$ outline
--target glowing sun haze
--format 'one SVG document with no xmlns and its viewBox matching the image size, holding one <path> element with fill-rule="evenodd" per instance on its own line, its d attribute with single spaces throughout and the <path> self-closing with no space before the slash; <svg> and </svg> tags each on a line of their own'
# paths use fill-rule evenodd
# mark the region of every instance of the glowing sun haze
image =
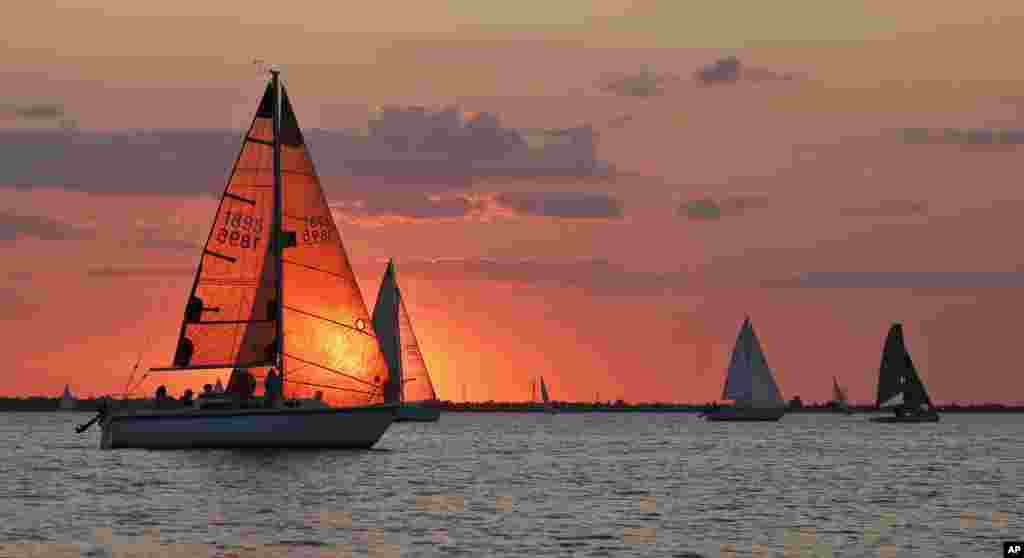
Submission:
<svg viewBox="0 0 1024 558">
<path fill-rule="evenodd" d="M 251 121 L 265 81 L 252 64 L 254 57 L 280 64 L 369 311 L 388 258 L 393 258 L 425 357 L 441 399 L 512 400 L 529 398 L 531 379 L 543 375 L 555 400 L 706 401 L 719 397 L 728 357 L 744 315 L 750 315 L 786 399 L 827 400 L 835 374 L 855 401 L 873 400 L 883 339 L 890 322 L 903 321 L 909 349 L 935 401 L 1011 401 L 1024 383 L 1006 363 L 1015 361 L 1015 325 L 1024 305 L 1017 229 L 1024 196 L 1019 187 L 1019 145 L 976 138 L 1023 127 L 1024 81 L 1014 77 L 1016 42 L 1024 28 L 1024 4 L 1017 2 L 858 2 L 838 7 L 808 0 L 788 0 L 757 7 L 741 0 L 688 2 L 663 0 L 421 4 L 391 0 L 366 4 L 301 6 L 282 12 L 251 1 L 147 3 L 112 1 L 26 3 L 0 20 L 0 83 L 0 258 L 0 329 L 9 355 L 2 395 L 59 394 L 66 382 L 77 395 L 119 393 L 141 352 L 142 367 L 170 365 L 193 275 L 244 127 Z M 443 176 L 387 178 L 346 174 L 345 159 L 364 147 L 371 123 L 387 106 L 456 107 L 461 118 L 498 135 L 514 129 L 532 136 L 524 149 L 534 154 L 565 138 L 551 131 L 590 125 L 596 161 L 615 169 L 612 177 L 558 175 L 542 165 L 520 166 L 516 178 L 452 165 Z M 482 141 L 450 146 L 448 160 L 475 157 Z M 217 376 L 163 379 L 174 393 Z M 737 77 L 723 71 L 720 61 L 733 55 L 743 64 Z M 932 129 L 929 142 L 908 141 L 907 128 Z M 975 130 L 969 137 L 942 130 Z"/>
</svg>

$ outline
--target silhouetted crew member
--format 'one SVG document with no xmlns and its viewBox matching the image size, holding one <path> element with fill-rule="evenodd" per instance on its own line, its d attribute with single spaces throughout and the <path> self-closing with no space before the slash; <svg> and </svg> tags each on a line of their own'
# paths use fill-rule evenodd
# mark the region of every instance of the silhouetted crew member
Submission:
<svg viewBox="0 0 1024 558">
<path fill-rule="evenodd" d="M 265 388 L 265 402 L 267 407 L 271 408 L 275 406 L 280 397 L 280 377 L 273 368 L 271 369 L 267 375 L 264 382 Z"/>
<path fill-rule="evenodd" d="M 237 401 L 243 404 L 249 400 L 254 392 L 256 383 L 255 379 L 248 370 L 235 368 L 232 372 L 225 392 L 230 395 Z"/>
<path fill-rule="evenodd" d="M 168 398 L 167 389 L 164 385 L 160 385 L 157 389 L 155 395 L 155 406 L 158 408 L 162 408 L 166 406 L 166 402 Z"/>
</svg>

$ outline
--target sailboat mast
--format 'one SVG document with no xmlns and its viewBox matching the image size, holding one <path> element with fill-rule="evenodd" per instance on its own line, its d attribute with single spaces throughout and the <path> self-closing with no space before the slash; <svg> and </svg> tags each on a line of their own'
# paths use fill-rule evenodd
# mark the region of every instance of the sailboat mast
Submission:
<svg viewBox="0 0 1024 558">
<path fill-rule="evenodd" d="M 400 324 L 401 302 L 401 293 L 394 272 L 393 263 L 389 267 L 389 271 L 392 276 L 395 292 L 395 297 L 396 303 L 394 315 L 394 337 L 395 353 L 397 356 L 397 379 L 398 399 L 400 403 L 404 403 L 404 385 L 405 381 L 404 376 L 402 352 L 401 329 Z"/>
<path fill-rule="evenodd" d="M 275 358 L 283 386 L 285 370 L 283 348 L 283 251 L 284 243 L 282 226 L 283 208 L 283 199 L 281 161 L 281 115 L 282 99 L 279 76 L 279 70 L 271 69 L 272 85 L 274 93 L 273 112 L 273 188 L 274 198 L 272 222 L 273 246 L 273 254 L 276 280 L 275 291 L 276 307 Z"/>
</svg>

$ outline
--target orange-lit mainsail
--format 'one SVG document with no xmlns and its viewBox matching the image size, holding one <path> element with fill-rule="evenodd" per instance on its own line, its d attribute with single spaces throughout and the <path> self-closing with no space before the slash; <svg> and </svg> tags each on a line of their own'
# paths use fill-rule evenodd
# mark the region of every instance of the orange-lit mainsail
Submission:
<svg viewBox="0 0 1024 558">
<path fill-rule="evenodd" d="M 369 315 L 284 86 L 280 85 L 281 97 L 278 142 L 280 146 L 281 238 L 280 264 L 272 243 L 274 224 L 274 145 L 273 118 L 276 93 L 272 84 L 266 91 L 223 196 L 190 297 L 172 370 L 282 366 L 285 376 L 285 395 L 306 399 L 321 391 L 324 401 L 336 405 L 359 405 L 383 402 L 383 387 L 388 370 L 370 323 Z M 278 329 L 282 339 L 280 355 L 275 344 Z"/>
<path fill-rule="evenodd" d="M 370 317 L 327 202 L 286 92 L 282 85 L 282 152 L 283 228 L 286 234 L 294 234 L 294 244 L 283 250 L 283 351 L 287 393 L 294 397 L 306 397 L 323 390 L 324 399 L 337 406 L 383 402 L 383 386 L 387 376 L 387 366 L 370 323 Z"/>
</svg>

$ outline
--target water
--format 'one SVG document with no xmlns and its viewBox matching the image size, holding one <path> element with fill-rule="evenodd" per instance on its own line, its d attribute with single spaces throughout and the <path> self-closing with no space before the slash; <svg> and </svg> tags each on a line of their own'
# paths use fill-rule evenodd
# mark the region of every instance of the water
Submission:
<svg viewBox="0 0 1024 558">
<path fill-rule="evenodd" d="M 72 427 L 90 418 L 89 414 L 0 413 L 0 495 L 0 556 L 21 556 L 34 544 L 37 555 L 143 556 L 157 545 L 164 555 L 187 556 L 707 556 L 999 556 L 1002 540 L 1024 538 L 1018 476 L 1024 457 L 1024 415 L 943 415 L 941 423 L 900 426 L 869 423 L 865 417 L 795 413 L 776 423 L 706 423 L 688 414 L 445 414 L 437 424 L 395 424 L 373 451 L 98 451 L 98 429 L 76 436 Z"/>
</svg>

